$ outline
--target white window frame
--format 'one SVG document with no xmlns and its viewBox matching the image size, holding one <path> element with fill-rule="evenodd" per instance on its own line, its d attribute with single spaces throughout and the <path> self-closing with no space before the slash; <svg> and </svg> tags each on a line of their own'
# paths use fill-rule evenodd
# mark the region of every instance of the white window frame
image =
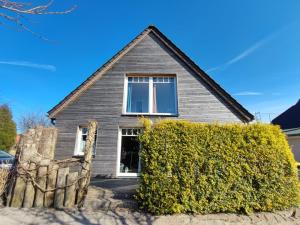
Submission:
<svg viewBox="0 0 300 225">
<path fill-rule="evenodd" d="M 84 152 L 81 152 L 80 149 L 80 144 L 82 136 L 82 129 L 87 128 L 86 126 L 78 126 L 77 129 L 76 139 L 74 152 L 74 156 L 83 156 L 84 154 Z"/>
<path fill-rule="evenodd" d="M 130 75 L 125 75 L 124 86 L 123 101 L 123 105 L 122 114 L 127 115 L 153 115 L 172 116 L 177 116 L 178 114 L 178 98 L 177 93 L 178 95 L 177 88 L 177 77 L 173 75 L 159 75 L 161 74 L 155 75 L 150 75 L 152 76 L 142 74 L 138 76 L 132 76 L 129 74 Z M 175 104 L 175 113 L 154 113 L 153 110 L 153 78 L 155 77 L 170 77 L 174 78 Z M 148 77 L 149 79 L 149 91 L 148 108 L 149 112 L 137 113 L 139 112 L 127 112 L 127 107 L 128 87 L 128 78 L 130 77 Z"/>
<path fill-rule="evenodd" d="M 80 143 L 82 134 L 82 130 L 83 128 L 87 128 L 87 126 L 85 126 L 81 125 L 77 127 L 76 139 L 75 144 L 74 152 L 74 156 L 84 156 L 84 152 L 79 151 L 80 147 Z M 96 147 L 94 147 L 92 155 L 94 156 L 96 155 L 97 143 L 98 136 L 98 132 L 96 129 L 95 137 L 95 141 L 94 146 Z M 88 132 L 87 130 L 87 134 L 88 136 Z"/>
<path fill-rule="evenodd" d="M 120 127 L 118 130 L 118 138 L 117 155 L 116 176 L 119 177 L 138 177 L 140 175 L 141 167 L 141 160 L 139 156 L 138 171 L 138 173 L 126 173 L 120 172 L 121 149 L 122 141 L 122 136 L 138 136 L 136 135 L 123 135 L 122 132 L 123 129 L 141 129 L 139 130 L 143 129 L 139 127 Z"/>
</svg>

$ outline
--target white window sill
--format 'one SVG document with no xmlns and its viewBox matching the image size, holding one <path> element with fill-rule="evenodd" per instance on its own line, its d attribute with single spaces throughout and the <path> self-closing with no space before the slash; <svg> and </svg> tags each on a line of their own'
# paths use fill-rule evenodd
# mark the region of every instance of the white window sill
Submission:
<svg viewBox="0 0 300 225">
<path fill-rule="evenodd" d="M 84 158 L 84 154 L 80 155 L 82 154 L 78 155 L 73 155 L 72 158 Z M 92 158 L 95 158 L 95 155 L 93 153 Z"/>
<path fill-rule="evenodd" d="M 117 177 L 122 178 L 135 178 L 140 176 L 140 173 L 119 173 L 118 172 Z"/>
<path fill-rule="evenodd" d="M 139 116 L 143 115 L 148 116 L 171 116 L 176 117 L 180 116 L 178 114 L 166 113 L 122 113 L 122 116 Z"/>
</svg>

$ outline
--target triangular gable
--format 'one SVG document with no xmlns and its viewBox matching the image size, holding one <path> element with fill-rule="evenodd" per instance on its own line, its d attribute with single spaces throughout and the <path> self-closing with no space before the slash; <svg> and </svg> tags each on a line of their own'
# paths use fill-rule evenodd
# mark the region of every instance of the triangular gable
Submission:
<svg viewBox="0 0 300 225">
<path fill-rule="evenodd" d="M 98 80 L 104 74 L 121 58 L 142 40 L 146 36 L 151 32 L 165 45 L 182 61 L 193 71 L 198 75 L 205 84 L 209 87 L 227 104 L 229 105 L 240 118 L 243 122 L 249 122 L 254 119 L 253 115 L 250 113 L 233 98 L 202 70 L 187 56 L 178 48 L 163 34 L 154 26 L 150 26 L 141 33 L 114 56 L 100 68 L 89 77 L 80 85 L 47 113 L 51 119 L 55 118 L 57 114 L 77 98 L 81 95 L 82 92 L 86 90 Z"/>
</svg>

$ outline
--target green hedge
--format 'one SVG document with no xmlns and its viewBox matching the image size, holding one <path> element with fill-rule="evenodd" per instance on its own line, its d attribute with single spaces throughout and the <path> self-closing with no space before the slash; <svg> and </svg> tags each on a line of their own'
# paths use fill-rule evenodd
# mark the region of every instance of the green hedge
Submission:
<svg viewBox="0 0 300 225">
<path fill-rule="evenodd" d="M 185 121 L 163 120 L 151 127 L 149 121 L 145 121 L 145 132 L 139 137 L 143 147 L 141 152 L 142 164 L 142 171 L 139 188 L 136 197 L 141 208 L 154 214 L 191 213 L 204 213 L 231 212 L 250 213 L 254 211 L 270 211 L 288 208 L 299 204 L 299 185 L 297 175 L 296 163 L 285 137 L 278 126 L 263 124 L 253 124 L 249 125 L 237 124 L 224 125 L 195 123 Z"/>
</svg>

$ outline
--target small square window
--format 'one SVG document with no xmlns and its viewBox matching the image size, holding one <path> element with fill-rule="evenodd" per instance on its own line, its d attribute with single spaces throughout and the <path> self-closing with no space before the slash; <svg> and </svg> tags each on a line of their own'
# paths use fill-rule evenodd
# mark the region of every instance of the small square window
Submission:
<svg viewBox="0 0 300 225">
<path fill-rule="evenodd" d="M 88 129 L 86 128 L 82 128 L 82 133 L 83 135 L 87 135 L 88 131 Z"/>
<path fill-rule="evenodd" d="M 84 152 L 87 139 L 88 132 L 88 128 L 86 127 L 79 127 L 77 133 L 76 143 L 75 146 L 74 155 L 80 156 L 84 155 Z M 93 150 L 93 155 L 97 154 L 96 153 L 96 149 L 97 135 L 97 131 L 96 129 L 95 136 Z"/>
</svg>

